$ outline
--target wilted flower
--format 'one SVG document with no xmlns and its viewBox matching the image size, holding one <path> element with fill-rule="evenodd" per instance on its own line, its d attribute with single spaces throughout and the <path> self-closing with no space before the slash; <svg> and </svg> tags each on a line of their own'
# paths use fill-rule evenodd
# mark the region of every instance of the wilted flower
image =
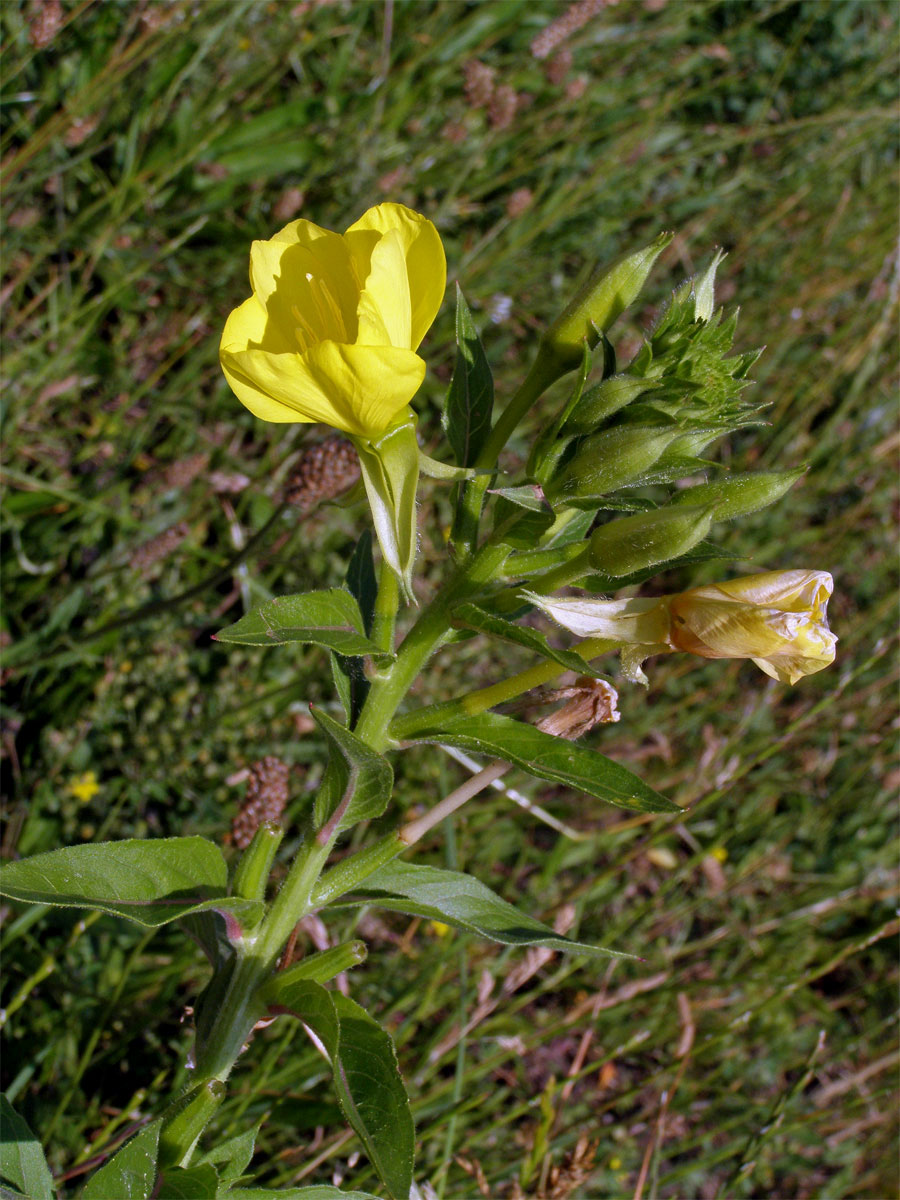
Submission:
<svg viewBox="0 0 900 1200">
<path fill-rule="evenodd" d="M 321 422 L 361 438 L 377 438 L 398 418 L 424 379 L 425 364 L 415 351 L 437 314 L 445 290 L 446 266 L 441 240 L 432 222 L 400 204 L 386 203 L 370 209 L 341 236 L 303 219 L 294 220 L 268 241 L 253 241 L 250 258 L 251 297 L 229 314 L 220 343 L 220 363 L 230 385 L 244 405 L 262 419 L 275 422 Z"/>
<path fill-rule="evenodd" d="M 751 658 L 768 676 L 790 684 L 833 663 L 837 639 L 827 626 L 826 606 L 834 585 L 830 574 L 821 571 L 789 570 L 760 574 L 653 599 L 634 598 L 612 601 L 592 599 L 549 599 L 528 593 L 528 599 L 562 626 L 583 637 L 599 637 L 618 642 L 624 647 L 623 664 L 633 677 L 640 678 L 639 663 L 652 654 L 678 650 L 709 658 Z"/>
</svg>

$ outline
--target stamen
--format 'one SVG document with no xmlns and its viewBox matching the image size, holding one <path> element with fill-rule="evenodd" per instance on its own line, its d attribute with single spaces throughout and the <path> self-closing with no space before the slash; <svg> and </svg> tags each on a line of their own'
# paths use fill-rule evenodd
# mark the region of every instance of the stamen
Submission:
<svg viewBox="0 0 900 1200">
<path fill-rule="evenodd" d="M 344 343 L 350 340 L 343 312 L 330 287 L 325 281 L 307 271 L 306 278 L 309 285 L 309 298 L 310 302 L 308 315 L 304 316 L 297 305 L 292 306 L 291 312 L 297 322 L 296 335 L 302 351 L 306 351 L 313 345 L 330 338 Z"/>
</svg>

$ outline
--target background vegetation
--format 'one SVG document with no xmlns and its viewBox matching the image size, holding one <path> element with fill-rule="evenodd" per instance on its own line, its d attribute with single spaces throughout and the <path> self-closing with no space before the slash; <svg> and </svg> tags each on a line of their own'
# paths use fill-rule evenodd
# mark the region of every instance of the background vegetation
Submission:
<svg viewBox="0 0 900 1200">
<path fill-rule="evenodd" d="M 480 322 L 502 400 L 522 373 L 539 331 L 586 269 L 671 227 L 679 232 L 623 333 L 633 346 L 669 289 L 725 246 L 718 299 L 742 304 L 738 349 L 768 345 L 754 373 L 772 423 L 730 443 L 729 462 L 811 467 L 784 503 L 722 535 L 733 554 L 761 569 L 807 565 L 835 573 L 832 624 L 841 639 L 836 667 L 787 690 L 744 663 L 651 662 L 651 690 L 622 687 L 623 722 L 590 736 L 690 810 L 679 820 L 631 817 L 513 774 L 508 783 L 573 828 L 563 836 L 496 791 L 476 802 L 424 852 L 469 870 L 540 917 L 644 958 L 602 969 L 547 954 L 509 952 L 392 915 L 363 918 L 372 956 L 351 987 L 393 1029 L 418 1122 L 420 1185 L 443 1196 L 880 1197 L 896 1194 L 896 882 L 893 643 L 896 476 L 896 6 L 879 0 L 623 0 L 358 3 L 43 1 L 0 5 L 6 56 L 3 84 L 5 370 L 3 780 L 8 806 L 2 853 L 21 856 L 84 840 L 228 831 L 243 791 L 230 777 L 266 753 L 293 764 L 291 812 L 298 813 L 320 770 L 322 747 L 306 732 L 305 703 L 333 699 L 324 655 L 292 646 L 269 652 L 214 645 L 210 633 L 268 595 L 337 583 L 363 510 L 289 511 L 237 566 L 231 561 L 273 513 L 307 427 L 263 426 L 236 402 L 219 373 L 216 350 L 224 315 L 247 294 L 247 248 L 297 214 L 340 229 L 378 199 L 398 199 L 430 215 Z M 85 1170 L 182 1079 L 190 1037 L 183 1010 L 206 975 L 200 954 L 169 927 L 151 936 L 108 918 L 13 907 L 4 926 L 4 1090 L 46 1143 L 64 1195 L 76 1196 Z M 254 1170 L 270 1185 L 329 1179 L 378 1190 L 332 1101 L 321 1062 L 291 1025 L 256 1036 L 214 1130 L 223 1139 L 262 1119 Z M 436 408 L 452 364 L 452 305 L 448 302 L 424 348 L 431 370 L 418 402 L 427 449 L 442 453 Z M 429 751 L 401 756 L 397 807 L 410 810 L 456 785 L 462 768 Z M 469 642 L 429 670 L 427 689 L 442 698 L 510 670 Z M 421 509 L 426 588 L 439 578 L 448 495 L 425 490 Z M 712 577 L 716 566 L 652 582 L 667 591 Z"/>
</svg>

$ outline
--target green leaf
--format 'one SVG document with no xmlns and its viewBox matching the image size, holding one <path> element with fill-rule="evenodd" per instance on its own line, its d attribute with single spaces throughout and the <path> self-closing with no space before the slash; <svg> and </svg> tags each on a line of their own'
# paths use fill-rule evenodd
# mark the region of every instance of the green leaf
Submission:
<svg viewBox="0 0 900 1200">
<path fill-rule="evenodd" d="M 161 1174 L 161 1180 L 153 1200 L 182 1200 L 212 1200 L 217 1195 L 218 1179 L 215 1169 L 210 1164 L 199 1164 L 187 1168 L 173 1167 L 167 1168 Z"/>
<path fill-rule="evenodd" d="M 219 847 L 201 837 L 144 840 L 136 839 L 63 848 L 7 864 L 0 872 L 0 894 L 19 901 L 99 910 L 128 918 L 145 927 L 156 927 L 193 913 L 216 909 L 228 921 L 233 918 L 246 927 L 254 925 L 261 915 L 263 906 L 258 902 L 227 897 L 227 868 Z"/>
<path fill-rule="evenodd" d="M 261 1188 L 235 1189 L 226 1193 L 230 1197 L 236 1197 L 240 1200 L 379 1200 L 370 1193 L 364 1193 L 357 1191 L 344 1191 L 331 1185 L 321 1184 L 302 1188 L 274 1189 Z"/>
<path fill-rule="evenodd" d="M 461 625 L 493 637 L 524 646 L 540 655 L 580 674 L 600 678 L 607 678 L 603 673 L 572 651 L 557 649 L 549 645 L 545 636 L 538 631 L 526 626 L 521 626 L 486 611 L 471 603 L 466 603 L 455 608 L 452 613 L 453 625 Z"/>
<path fill-rule="evenodd" d="M 16 1187 L 31 1200 L 52 1200 L 55 1194 L 52 1177 L 40 1143 L 22 1117 L 17 1114 L 5 1095 L 0 1094 L 0 1179 Z"/>
<path fill-rule="evenodd" d="M 246 645 L 264 646 L 292 642 L 314 643 L 346 655 L 375 654 L 384 657 L 384 652 L 364 634 L 363 618 L 357 601 L 345 589 L 335 589 L 281 597 L 269 601 L 214 636 L 215 640 Z"/>
<path fill-rule="evenodd" d="M 82 1194 L 82 1200 L 141 1200 L 148 1200 L 153 1193 L 156 1176 L 158 1145 L 162 1124 L 161 1119 L 157 1119 L 141 1131 L 121 1148 L 112 1159 L 91 1176 Z"/>
<path fill-rule="evenodd" d="M 526 484 L 521 486 L 490 489 L 490 494 L 500 496 L 515 505 L 531 512 L 546 513 L 552 514 L 552 509 L 544 497 L 540 486 L 535 484 Z"/>
<path fill-rule="evenodd" d="M 628 769 L 585 746 L 553 736 L 525 723 L 494 713 L 487 712 L 472 716 L 462 715 L 444 716 L 436 715 L 434 728 L 424 730 L 416 729 L 414 741 L 443 742 L 507 761 L 535 776 L 574 788 L 621 807 L 638 811 L 668 813 L 681 811 L 677 806 L 644 783 Z"/>
<path fill-rule="evenodd" d="M 332 1066 L 335 1086 L 344 1115 L 361 1140 L 372 1163 L 390 1194 L 397 1200 L 406 1200 L 411 1187 L 415 1137 L 408 1101 L 390 1036 L 358 1004 L 337 992 L 329 992 L 320 985 L 308 980 L 299 980 L 283 992 L 281 1001 L 321 1043 Z"/>
<path fill-rule="evenodd" d="M 245 1173 L 254 1153 L 255 1143 L 260 1128 L 259 1124 L 246 1132 L 222 1141 L 209 1151 L 199 1156 L 198 1163 L 208 1163 L 216 1166 L 219 1180 L 223 1183 L 229 1183 L 242 1177 Z"/>
<path fill-rule="evenodd" d="M 457 352 L 455 366 L 442 417 L 443 426 L 457 463 L 463 467 L 473 466 L 490 431 L 494 396 L 492 374 L 468 306 L 460 288 L 457 283 L 456 330 Z"/>
<path fill-rule="evenodd" d="M 349 560 L 345 577 L 345 585 L 359 606 L 365 634 L 370 635 L 378 587 L 372 552 L 373 538 L 370 530 L 364 530 L 357 543 Z M 364 670 L 364 660 L 360 657 L 345 656 L 332 652 L 332 671 L 351 730 L 356 724 L 370 686 Z"/>
<path fill-rule="evenodd" d="M 572 940 L 557 934 L 546 924 L 521 912 L 471 875 L 397 860 L 380 869 L 367 879 L 358 891 L 373 903 L 385 908 L 444 922 L 506 945 L 541 946 L 560 951 L 607 958 L 621 952 Z"/>
<path fill-rule="evenodd" d="M 316 802 L 316 823 L 320 828 L 327 820 L 336 821 L 332 832 L 338 832 L 354 825 L 360 821 L 380 816 L 386 808 L 391 796 L 393 781 L 393 771 L 387 759 L 373 750 L 347 729 L 318 709 L 311 708 L 311 714 L 328 740 L 331 753 L 328 776 Z"/>
</svg>

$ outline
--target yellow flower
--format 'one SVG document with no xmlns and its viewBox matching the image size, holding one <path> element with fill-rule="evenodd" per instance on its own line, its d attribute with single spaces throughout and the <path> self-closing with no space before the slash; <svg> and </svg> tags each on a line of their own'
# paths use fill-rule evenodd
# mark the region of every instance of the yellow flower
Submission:
<svg viewBox="0 0 900 1200">
<path fill-rule="evenodd" d="M 749 658 L 771 677 L 790 684 L 833 663 L 837 639 L 827 626 L 826 608 L 834 583 L 827 571 L 791 570 L 760 574 L 658 598 L 609 601 L 590 599 L 556 600 L 525 593 L 529 599 L 564 627 L 584 637 L 604 637 L 623 645 L 623 666 L 630 677 L 643 680 L 640 663 L 651 654 L 678 650 L 709 658 Z"/>
<path fill-rule="evenodd" d="M 101 790 L 94 771 L 88 771 L 79 776 L 74 776 L 68 786 L 68 790 L 81 804 L 86 804 Z"/>
<path fill-rule="evenodd" d="M 440 238 L 432 222 L 400 204 L 386 203 L 370 209 L 341 236 L 303 219 L 293 221 L 268 241 L 253 241 L 250 258 L 251 297 L 229 315 L 220 343 L 220 363 L 230 385 L 242 403 L 261 419 L 276 422 L 322 422 L 361 439 L 376 439 L 400 416 L 424 379 L 425 363 L 415 352 L 438 311 L 446 288 L 446 262 Z"/>
</svg>

